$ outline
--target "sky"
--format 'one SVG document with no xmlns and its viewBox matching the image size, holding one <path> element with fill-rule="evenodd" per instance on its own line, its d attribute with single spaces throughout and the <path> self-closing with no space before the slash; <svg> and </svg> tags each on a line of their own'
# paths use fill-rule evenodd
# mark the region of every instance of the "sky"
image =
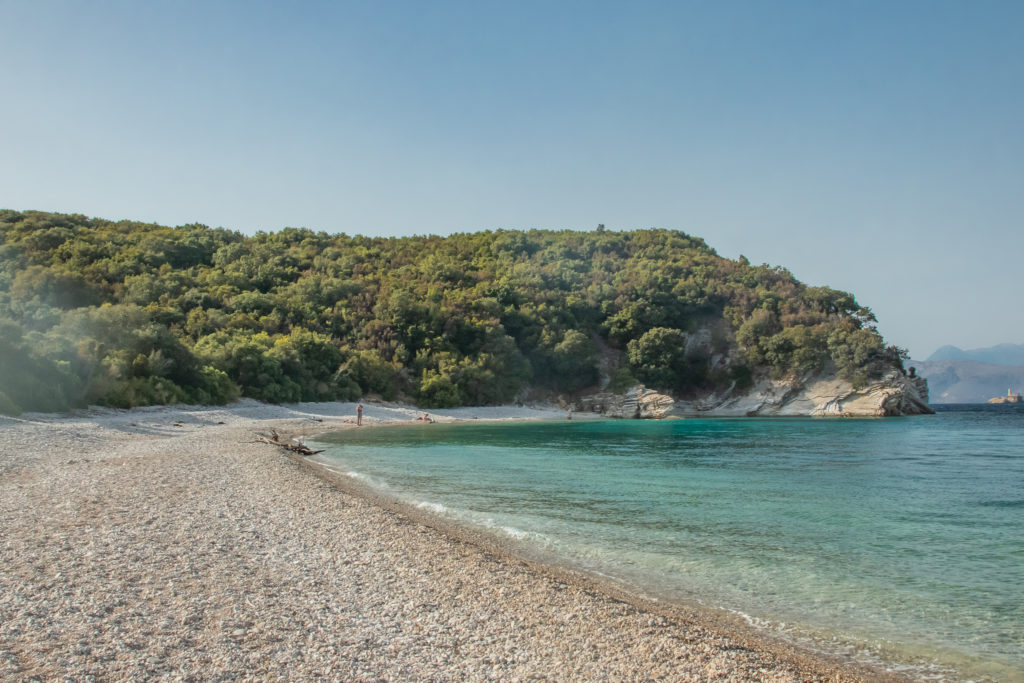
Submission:
<svg viewBox="0 0 1024 683">
<path fill-rule="evenodd" d="M 803 282 L 850 291 L 877 315 L 883 336 L 922 360 L 943 344 L 969 348 L 1024 342 L 1024 319 L 1019 301 L 1024 229 L 1024 2 L 990 0 L 625 2 L 533 0 L 310 2 L 0 0 L 0 208 L 65 212 L 176 225 L 197 222 L 250 233 L 292 226 L 337 233 L 376 235 L 446 234 L 491 229 L 676 229 L 701 237 L 722 256 L 784 266 Z"/>
</svg>

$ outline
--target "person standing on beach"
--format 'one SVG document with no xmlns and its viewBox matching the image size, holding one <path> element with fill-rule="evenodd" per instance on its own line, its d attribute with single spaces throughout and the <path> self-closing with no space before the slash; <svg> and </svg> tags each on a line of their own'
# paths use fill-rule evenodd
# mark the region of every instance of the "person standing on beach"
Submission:
<svg viewBox="0 0 1024 683">
<path fill-rule="evenodd" d="M 357 418 L 356 422 L 357 426 L 361 426 L 362 422 L 363 409 L 363 405 L 361 403 L 357 405 L 356 413 L 357 411 Z"/>
</svg>

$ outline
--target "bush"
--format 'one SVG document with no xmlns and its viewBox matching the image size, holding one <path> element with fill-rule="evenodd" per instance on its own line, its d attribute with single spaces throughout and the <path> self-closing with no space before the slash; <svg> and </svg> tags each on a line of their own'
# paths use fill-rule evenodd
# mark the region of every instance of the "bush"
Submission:
<svg viewBox="0 0 1024 683">
<path fill-rule="evenodd" d="M 621 366 L 612 371 L 607 389 L 612 392 L 617 393 L 623 393 L 641 382 L 631 373 L 628 367 Z"/>
<path fill-rule="evenodd" d="M 597 364 L 598 360 L 597 350 L 594 343 L 588 336 L 576 330 L 569 330 L 565 334 L 562 341 L 555 346 L 551 355 L 554 375 L 548 380 L 563 391 L 574 392 L 596 384 L 599 376 Z"/>
<path fill-rule="evenodd" d="M 186 402 L 188 398 L 186 392 L 171 381 L 162 377 L 148 376 L 150 377 L 134 377 L 121 381 L 113 382 L 107 392 L 96 400 L 98 404 L 110 407 L 126 409 L 140 406 L 157 405 L 167 405 Z"/>
<path fill-rule="evenodd" d="M 737 365 L 730 368 L 730 380 L 735 383 L 735 389 L 739 391 L 743 391 L 752 387 L 754 383 L 752 370 L 745 365 Z"/>
<path fill-rule="evenodd" d="M 211 366 L 204 366 L 201 371 L 202 384 L 196 390 L 196 403 L 202 404 L 223 405 L 235 401 L 240 397 L 240 388 L 227 375 L 226 373 Z"/>
<path fill-rule="evenodd" d="M 427 408 L 445 408 L 458 407 L 463 404 L 463 398 L 453 378 L 444 371 L 433 369 L 424 369 L 422 375 L 417 396 L 417 405 Z"/>
<path fill-rule="evenodd" d="M 664 390 L 682 388 L 688 378 L 688 365 L 685 353 L 685 334 L 677 329 L 655 327 L 645 333 L 639 339 L 628 342 L 627 351 L 630 368 L 635 376 L 642 382 L 655 388 Z"/>
<path fill-rule="evenodd" d="M 374 393 L 387 400 L 392 400 L 397 396 L 402 379 L 400 374 L 401 366 L 397 363 L 385 361 L 376 350 L 365 350 L 356 352 L 342 365 L 342 371 L 358 385 L 363 393 Z"/>
</svg>

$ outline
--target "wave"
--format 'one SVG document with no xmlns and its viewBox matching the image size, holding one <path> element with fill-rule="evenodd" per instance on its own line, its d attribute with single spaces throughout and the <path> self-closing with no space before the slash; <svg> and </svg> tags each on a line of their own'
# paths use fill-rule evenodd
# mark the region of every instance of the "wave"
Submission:
<svg viewBox="0 0 1024 683">
<path fill-rule="evenodd" d="M 428 510 L 436 514 L 443 515 L 449 511 L 449 508 L 443 504 L 425 501 L 415 502 L 414 504 L 416 508 Z"/>
</svg>

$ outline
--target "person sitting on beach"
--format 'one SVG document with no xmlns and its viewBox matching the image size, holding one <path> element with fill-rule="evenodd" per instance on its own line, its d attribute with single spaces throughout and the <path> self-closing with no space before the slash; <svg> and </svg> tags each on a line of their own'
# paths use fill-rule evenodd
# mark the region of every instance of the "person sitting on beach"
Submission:
<svg viewBox="0 0 1024 683">
<path fill-rule="evenodd" d="M 424 413 L 419 417 L 417 419 L 418 421 L 422 421 L 426 422 L 433 423 L 434 421 L 429 415 L 428 413 Z"/>
</svg>

